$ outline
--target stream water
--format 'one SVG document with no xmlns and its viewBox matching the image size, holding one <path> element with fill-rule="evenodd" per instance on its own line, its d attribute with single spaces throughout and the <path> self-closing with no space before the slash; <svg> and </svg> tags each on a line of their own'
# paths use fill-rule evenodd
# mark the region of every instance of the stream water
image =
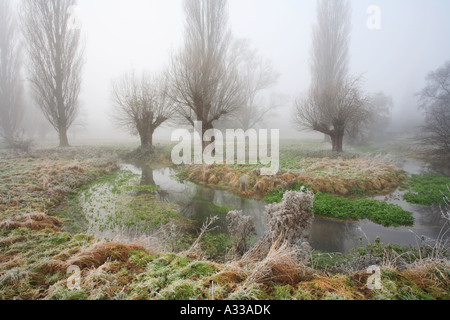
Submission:
<svg viewBox="0 0 450 320">
<path fill-rule="evenodd" d="M 321 217 L 316 217 L 311 230 L 310 243 L 314 249 L 329 252 L 338 252 L 345 253 L 358 246 L 374 243 L 378 237 L 382 242 L 403 245 L 409 245 L 416 246 L 424 238 L 436 239 L 440 236 L 444 223 L 439 206 L 429 207 L 412 205 L 404 201 L 401 193 L 398 192 L 388 197 L 377 197 L 378 200 L 397 204 L 414 214 L 415 224 L 411 227 L 383 227 L 367 220 L 355 221 L 343 221 Z M 171 169 L 154 169 L 147 167 L 140 167 L 128 164 L 122 166 L 122 170 L 128 170 L 140 176 L 140 185 L 145 186 L 158 186 L 157 198 L 161 201 L 178 205 L 181 210 L 180 215 L 200 223 L 212 216 L 219 216 L 217 224 L 221 233 L 227 231 L 226 216 L 228 210 L 242 210 L 245 215 L 253 217 L 258 237 L 264 233 L 267 220 L 263 213 L 267 204 L 259 201 L 244 199 L 226 191 L 207 188 L 190 183 L 180 183 L 175 177 L 175 172 Z M 413 161 L 405 161 L 404 170 L 412 174 L 423 173 L 425 169 Z M 114 236 L 114 229 L 107 232 L 110 237 Z M 132 237 L 139 237 L 139 232 L 135 231 Z M 104 236 L 104 231 L 96 236 Z"/>
</svg>

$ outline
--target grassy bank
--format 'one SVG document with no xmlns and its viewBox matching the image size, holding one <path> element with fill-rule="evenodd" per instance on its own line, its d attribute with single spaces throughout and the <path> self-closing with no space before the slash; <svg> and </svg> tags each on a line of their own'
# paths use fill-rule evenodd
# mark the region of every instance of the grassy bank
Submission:
<svg viewBox="0 0 450 320">
<path fill-rule="evenodd" d="M 224 188 L 247 198 L 262 199 L 264 195 L 278 189 L 287 189 L 301 184 L 308 187 L 315 192 L 319 192 L 341 196 L 366 196 L 382 194 L 388 194 L 406 184 L 408 178 L 404 172 L 393 166 L 363 158 L 310 158 L 306 159 L 289 157 L 281 161 L 281 170 L 276 176 L 260 176 L 260 166 L 241 165 L 229 166 L 225 165 L 195 166 L 189 166 L 182 169 L 179 176 L 183 179 L 217 188 Z"/>
<path fill-rule="evenodd" d="M 34 231 L 27 228 L 0 231 L 1 262 L 0 267 L 0 298 L 4 299 L 93 300 L 127 299 L 136 300 L 211 300 L 211 280 L 215 283 L 215 299 L 250 300 L 328 300 L 443 299 L 449 299 L 449 266 L 423 260 L 419 261 L 414 251 L 407 255 L 405 249 L 374 245 L 357 250 L 346 256 L 314 253 L 305 268 L 314 268 L 314 273 L 302 280 L 292 283 L 279 281 L 275 279 L 252 283 L 246 281 L 258 270 L 257 266 L 249 267 L 195 260 L 182 255 L 157 253 L 138 246 L 114 244 L 100 244 L 92 237 L 49 230 Z M 369 275 L 366 271 L 369 263 L 378 263 L 382 266 L 381 277 L 382 289 L 370 291 L 366 286 Z M 68 290 L 66 269 L 70 264 L 81 268 L 81 290 Z M 392 263 L 400 261 L 404 264 L 400 269 L 393 267 Z"/>
</svg>

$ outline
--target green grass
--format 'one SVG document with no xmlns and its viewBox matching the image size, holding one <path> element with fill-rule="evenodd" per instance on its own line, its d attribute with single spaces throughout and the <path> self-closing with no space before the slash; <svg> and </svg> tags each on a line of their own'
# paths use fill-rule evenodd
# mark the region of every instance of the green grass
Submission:
<svg viewBox="0 0 450 320">
<path fill-rule="evenodd" d="M 232 245 L 232 241 L 231 237 L 227 234 L 221 233 L 217 234 L 207 233 L 203 238 L 201 244 L 202 249 L 209 259 L 219 260 L 223 260 L 228 249 L 230 249 Z"/>
<path fill-rule="evenodd" d="M 403 210 L 400 206 L 370 199 L 358 199 L 338 197 L 322 193 L 315 194 L 314 209 L 314 214 L 341 219 L 368 219 L 378 224 L 386 226 L 392 226 L 396 227 L 413 225 L 414 222 L 413 213 Z M 282 202 L 284 193 L 288 190 L 278 189 L 273 192 L 266 195 L 264 200 L 269 203 L 278 203 Z M 299 191 L 302 186 L 300 185 L 292 190 Z"/>
<path fill-rule="evenodd" d="M 285 170 L 300 170 L 305 169 L 309 166 L 305 165 L 300 165 L 300 161 L 305 160 L 312 158 L 325 158 L 336 159 L 341 158 L 346 159 L 355 159 L 359 156 L 357 153 L 349 152 L 338 153 L 327 150 L 321 150 L 319 147 L 313 148 L 309 146 L 305 148 L 304 146 L 291 146 L 289 147 L 285 146 L 280 148 L 280 166 Z"/>
<path fill-rule="evenodd" d="M 74 233 L 81 232 L 87 232 L 90 225 L 97 223 L 100 231 L 111 230 L 123 226 L 137 228 L 142 231 L 150 231 L 158 228 L 171 222 L 187 223 L 187 220 L 182 218 L 178 213 L 178 209 L 175 205 L 161 202 L 157 198 L 155 193 L 158 188 L 157 186 L 144 186 L 138 185 L 140 182 L 140 177 L 132 172 L 122 170 L 102 177 L 81 188 L 74 193 L 67 206 L 58 212 L 57 216 L 61 218 L 66 223 L 69 231 Z"/>
<path fill-rule="evenodd" d="M 69 234 L 47 229 L 41 231 L 37 231 L 21 228 L 13 230 L 4 230 L 0 231 L 0 261 L 10 262 L 0 264 L 0 294 L 0 300 L 7 299 L 11 300 L 15 297 L 20 297 L 26 300 L 33 300 L 39 298 L 41 293 L 42 288 L 47 288 L 56 282 L 67 277 L 67 275 L 55 272 L 51 274 L 44 264 L 51 259 L 59 259 L 70 256 L 82 249 L 87 247 L 95 242 L 94 238 L 90 236 L 81 236 L 71 237 Z M 87 296 L 85 292 L 69 292 L 63 289 L 61 289 L 48 297 L 48 299 L 61 299 L 70 300 L 85 299 Z"/>
<path fill-rule="evenodd" d="M 442 176 L 435 174 L 429 174 L 425 175 L 413 175 L 410 180 L 410 191 L 403 198 L 410 203 L 422 205 L 444 204 L 444 195 L 450 196 L 450 178 Z"/>
<path fill-rule="evenodd" d="M 400 206 L 370 199 L 350 199 L 319 193 L 315 197 L 314 210 L 315 214 L 337 218 L 348 219 L 367 219 L 381 225 L 398 227 L 399 226 L 406 226 L 413 225 L 414 222 L 413 213 L 403 210 Z"/>
</svg>

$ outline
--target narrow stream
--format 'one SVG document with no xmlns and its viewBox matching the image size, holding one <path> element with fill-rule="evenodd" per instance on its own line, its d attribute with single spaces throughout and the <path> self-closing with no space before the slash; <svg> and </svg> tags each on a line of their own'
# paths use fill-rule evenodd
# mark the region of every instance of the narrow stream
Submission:
<svg viewBox="0 0 450 320">
<path fill-rule="evenodd" d="M 439 239 L 444 221 L 439 207 L 429 207 L 412 205 L 404 201 L 400 192 L 387 197 L 376 197 L 377 200 L 386 201 L 400 205 L 406 210 L 413 212 L 415 219 L 414 227 L 384 227 L 367 220 L 355 221 L 342 221 L 320 217 L 316 217 L 311 231 L 310 242 L 314 249 L 329 252 L 338 252 L 345 253 L 358 246 L 373 243 L 379 238 L 382 242 L 395 244 L 416 246 L 424 238 Z M 140 176 L 140 185 L 158 186 L 157 198 L 161 201 L 178 205 L 181 210 L 180 215 L 200 223 L 212 216 L 218 216 L 219 232 L 227 232 L 226 214 L 230 210 L 242 210 L 244 214 L 253 217 L 258 237 L 264 233 L 266 222 L 264 214 L 266 203 L 259 201 L 244 199 L 226 191 L 210 189 L 190 183 L 182 183 L 178 182 L 172 169 L 154 169 L 147 167 L 141 167 L 128 164 L 122 166 L 122 170 L 129 171 Z M 407 161 L 404 168 L 409 173 L 414 174 L 423 173 L 422 168 L 416 163 Z M 105 230 L 100 235 L 93 228 L 92 232 L 98 236 L 104 236 Z M 113 237 L 115 230 L 109 230 L 108 235 Z M 139 232 L 135 231 L 132 237 L 139 237 Z"/>
</svg>

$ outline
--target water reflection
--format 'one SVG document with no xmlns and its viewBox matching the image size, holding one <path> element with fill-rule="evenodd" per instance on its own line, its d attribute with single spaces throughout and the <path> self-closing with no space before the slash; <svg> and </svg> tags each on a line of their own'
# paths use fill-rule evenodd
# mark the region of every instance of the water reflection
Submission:
<svg viewBox="0 0 450 320">
<path fill-rule="evenodd" d="M 373 243 L 379 238 L 382 242 L 416 246 L 419 238 L 423 236 L 433 239 L 438 238 L 445 222 L 440 213 L 439 207 L 428 207 L 411 205 L 402 200 L 401 193 L 387 199 L 383 197 L 377 200 L 399 204 L 406 210 L 413 212 L 416 221 L 414 227 L 389 228 L 378 225 L 367 220 L 357 221 L 343 221 L 318 217 L 314 221 L 310 237 L 311 244 L 314 249 L 329 252 L 347 252 L 358 246 Z M 267 222 L 264 213 L 266 204 L 260 201 L 255 201 L 241 198 L 229 192 L 207 188 L 189 183 L 182 183 L 176 180 L 174 171 L 168 168 L 162 169 L 153 169 L 147 166 L 137 166 L 127 165 L 122 168 L 141 175 L 141 185 L 154 185 L 158 187 L 157 195 L 159 200 L 177 204 L 181 210 L 180 214 L 201 224 L 208 218 L 212 216 L 220 216 L 217 224 L 220 228 L 217 232 L 227 232 L 226 213 L 232 209 L 242 210 L 244 214 L 253 217 L 258 237 L 264 233 Z"/>
<path fill-rule="evenodd" d="M 311 230 L 310 243 L 314 249 L 330 252 L 346 252 L 359 245 L 361 240 L 363 239 L 363 233 L 358 228 L 360 227 L 358 223 L 352 222 L 335 221 L 335 220 L 316 217 Z M 368 243 L 364 238 L 364 244 Z"/>
<path fill-rule="evenodd" d="M 154 176 L 153 174 L 154 170 L 150 166 L 142 165 L 141 167 L 140 165 L 141 173 L 141 178 L 140 185 L 143 186 L 156 186 L 156 184 L 154 180 Z"/>
<path fill-rule="evenodd" d="M 237 196 L 229 192 L 207 188 L 193 184 L 178 182 L 175 177 L 175 172 L 171 169 L 167 168 L 161 169 L 152 169 L 151 167 L 141 164 L 136 165 L 124 165 L 121 169 L 131 171 L 136 174 L 142 174 L 141 181 L 141 186 L 157 186 L 156 195 L 160 201 L 177 204 L 180 209 L 180 213 L 182 216 L 197 222 L 201 225 L 207 218 L 218 215 L 219 219 L 215 224 L 219 227 L 216 232 L 227 232 L 227 227 L 226 216 L 229 211 L 234 210 L 243 210 L 245 214 L 254 218 L 255 228 L 258 236 L 263 236 L 267 222 L 263 214 L 266 204 L 261 202 L 245 199 Z"/>
</svg>

